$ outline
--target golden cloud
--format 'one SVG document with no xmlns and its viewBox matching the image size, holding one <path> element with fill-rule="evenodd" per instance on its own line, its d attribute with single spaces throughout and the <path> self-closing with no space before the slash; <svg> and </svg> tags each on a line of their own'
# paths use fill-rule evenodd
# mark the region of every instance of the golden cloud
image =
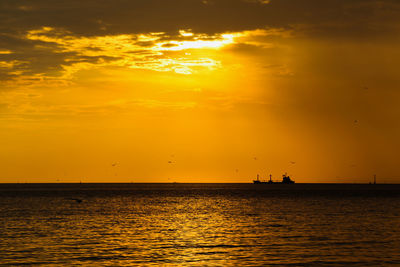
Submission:
<svg viewBox="0 0 400 267">
<path fill-rule="evenodd" d="M 49 44 L 56 44 L 57 46 L 53 52 L 64 53 L 74 53 L 75 55 L 70 58 L 65 59 L 63 78 L 69 78 L 76 72 L 83 69 L 106 66 L 114 66 L 141 69 L 146 69 L 156 71 L 171 71 L 181 74 L 190 74 L 196 71 L 196 68 L 216 69 L 220 67 L 220 62 L 210 57 L 204 56 L 200 57 L 194 56 L 190 53 L 182 53 L 184 51 L 196 49 L 218 49 L 224 46 L 234 43 L 234 39 L 244 35 L 240 33 L 221 34 L 212 36 L 207 36 L 203 34 L 195 34 L 191 32 L 183 30 L 179 31 L 181 37 L 186 38 L 183 40 L 179 40 L 179 35 L 175 40 L 170 38 L 164 33 L 132 34 L 127 34 L 91 37 L 75 37 L 68 32 L 49 27 L 44 27 L 40 29 L 29 31 L 26 36 L 27 39 Z M 96 62 L 88 62 L 82 59 L 86 57 L 97 58 Z M 182 52 L 171 55 L 166 55 L 166 52 Z M 111 60 L 103 60 L 106 56 Z"/>
</svg>

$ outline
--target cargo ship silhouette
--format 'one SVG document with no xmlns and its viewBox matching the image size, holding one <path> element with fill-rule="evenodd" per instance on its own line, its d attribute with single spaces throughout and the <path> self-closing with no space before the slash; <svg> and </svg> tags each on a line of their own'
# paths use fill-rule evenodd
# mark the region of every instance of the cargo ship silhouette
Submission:
<svg viewBox="0 0 400 267">
<path fill-rule="evenodd" d="M 272 175 L 268 176 L 271 178 L 267 181 L 262 181 L 259 179 L 259 175 L 257 173 L 257 179 L 252 181 L 254 182 L 252 183 L 256 184 L 293 184 L 296 182 L 292 180 L 291 181 L 290 176 L 289 176 L 285 173 L 283 176 L 283 177 L 281 182 L 273 181 L 272 179 Z"/>
</svg>

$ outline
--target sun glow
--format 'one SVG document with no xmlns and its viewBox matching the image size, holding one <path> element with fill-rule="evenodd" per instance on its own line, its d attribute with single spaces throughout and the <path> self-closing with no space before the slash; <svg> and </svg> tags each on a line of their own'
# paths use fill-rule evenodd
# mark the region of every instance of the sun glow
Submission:
<svg viewBox="0 0 400 267">
<path fill-rule="evenodd" d="M 206 36 L 202 35 L 196 36 L 191 40 L 187 41 L 176 41 L 162 42 L 158 43 L 154 50 L 161 51 L 178 51 L 190 49 L 217 49 L 230 44 L 233 44 L 235 38 L 243 36 L 243 33 L 233 33 L 229 34 L 223 34 L 219 36 L 215 36 L 212 40 L 206 40 Z M 191 35 L 183 35 L 186 36 L 194 36 L 191 32 Z"/>
<path fill-rule="evenodd" d="M 300 182 L 357 182 L 374 174 L 399 182 L 400 138 L 400 91 L 399 54 L 400 4 L 398 0 L 343 1 L 333 4 L 327 1 L 232 0 L 142 1 L 56 1 L 51 5 L 46 0 L 28 1 L 0 1 L 2 29 L 0 36 L 0 182 L 10 178 L 14 183 L 26 176 L 28 182 L 80 181 L 74 178 L 83 178 L 88 181 L 181 182 L 250 182 L 258 172 L 264 177 L 286 172 Z M 322 181 L 315 177 L 331 177 Z"/>
<path fill-rule="evenodd" d="M 191 31 L 181 30 L 179 30 L 180 35 L 185 37 L 189 37 L 194 35 Z"/>
<path fill-rule="evenodd" d="M 198 71 L 200 67 L 207 70 L 215 69 L 221 66 L 221 62 L 212 57 L 212 53 L 203 53 L 209 49 L 216 50 L 228 45 L 235 43 L 235 38 L 242 37 L 249 33 L 229 33 L 214 35 L 198 34 L 194 33 L 189 30 L 179 30 L 179 36 L 169 36 L 162 32 L 158 32 L 143 34 L 129 34 L 89 37 L 80 37 L 74 36 L 70 33 L 59 29 L 48 27 L 43 27 L 40 29 L 32 30 L 27 33 L 26 38 L 30 40 L 41 41 L 44 48 L 48 45 L 48 49 L 52 49 L 58 52 L 69 53 L 73 53 L 76 55 L 65 59 L 64 71 L 61 79 L 70 79 L 77 71 L 107 66 L 124 67 L 136 69 L 143 69 L 166 72 L 170 71 L 180 74 L 188 75 Z M 189 50 L 197 50 L 204 52 L 193 54 Z M 54 49 L 54 44 L 58 45 Z M 171 52 L 176 53 L 171 56 Z M 88 60 L 93 57 L 92 61 Z"/>
</svg>

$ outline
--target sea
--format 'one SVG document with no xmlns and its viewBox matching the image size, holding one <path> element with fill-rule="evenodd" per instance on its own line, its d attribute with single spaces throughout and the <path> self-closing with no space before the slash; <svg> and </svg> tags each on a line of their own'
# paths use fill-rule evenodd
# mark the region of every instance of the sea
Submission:
<svg viewBox="0 0 400 267">
<path fill-rule="evenodd" d="M 120 184 L 0 184 L 0 266 L 38 265 L 49 266 L 289 266 L 391 266 L 400 265 L 400 185 L 378 184 L 295 184 L 291 185 L 277 184 L 200 184 L 196 183 L 142 184 L 138 183 Z"/>
</svg>

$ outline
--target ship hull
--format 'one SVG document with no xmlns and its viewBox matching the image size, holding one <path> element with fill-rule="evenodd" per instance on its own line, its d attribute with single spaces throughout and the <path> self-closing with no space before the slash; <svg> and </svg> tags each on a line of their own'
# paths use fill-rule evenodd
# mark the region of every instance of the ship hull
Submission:
<svg viewBox="0 0 400 267">
<path fill-rule="evenodd" d="M 253 183 L 256 184 L 292 184 L 296 183 L 294 181 L 290 182 L 269 182 L 271 181 L 266 182 L 254 180 Z"/>
<path fill-rule="evenodd" d="M 284 174 L 281 182 L 274 181 L 271 179 L 272 177 L 272 175 L 270 175 L 270 178 L 267 182 L 266 180 L 263 181 L 259 179 L 259 175 L 257 175 L 257 179 L 252 181 L 254 182 L 252 183 L 256 184 L 293 184 L 296 182 L 292 180 L 291 181 L 290 177 L 285 174 Z"/>
</svg>

